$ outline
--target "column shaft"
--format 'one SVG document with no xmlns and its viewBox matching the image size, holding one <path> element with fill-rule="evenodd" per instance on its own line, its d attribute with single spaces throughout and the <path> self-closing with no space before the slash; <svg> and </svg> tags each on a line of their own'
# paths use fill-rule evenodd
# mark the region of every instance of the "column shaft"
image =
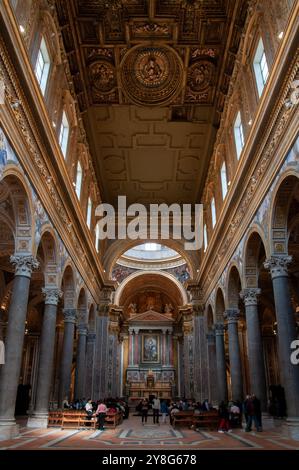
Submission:
<svg viewBox="0 0 299 470">
<path fill-rule="evenodd" d="M 18 434 L 18 428 L 16 425 L 14 416 L 17 393 L 22 357 L 28 299 L 29 295 L 31 273 L 33 269 L 38 267 L 37 261 L 31 256 L 22 257 L 20 256 L 11 256 L 11 262 L 16 265 L 16 272 L 13 284 L 11 300 L 9 308 L 8 321 L 5 344 L 5 364 L 1 366 L 0 379 L 0 440 L 10 438 Z"/>
<path fill-rule="evenodd" d="M 288 417 L 299 417 L 299 369 L 298 365 L 292 364 L 290 359 L 291 351 L 291 344 L 293 340 L 297 339 L 295 324 L 294 314 L 292 306 L 289 285 L 287 265 L 291 262 L 291 257 L 287 256 L 274 256 L 265 262 L 265 267 L 271 270 L 277 323 L 278 342 L 280 370 L 282 380 L 282 384 L 285 390 L 287 406 L 287 413 Z"/>
<path fill-rule="evenodd" d="M 231 375 L 232 399 L 234 401 L 242 401 L 243 397 L 243 391 L 242 370 L 241 361 L 239 340 L 238 333 L 238 317 L 239 313 L 238 310 L 232 309 L 228 309 L 225 313 L 228 320 L 228 328 L 229 350 L 230 369 Z"/>
<path fill-rule="evenodd" d="M 255 394 L 260 399 L 262 410 L 266 412 L 267 408 L 266 383 L 262 340 L 261 331 L 258 313 L 257 301 L 257 297 L 260 293 L 260 289 L 250 289 L 248 288 L 241 292 L 241 298 L 243 298 L 245 305 L 247 331 L 248 351 L 248 356 L 250 379 L 250 384 L 251 388 L 250 392 Z"/>
<path fill-rule="evenodd" d="M 69 400 L 70 398 L 71 375 L 73 358 L 74 331 L 75 325 L 76 311 L 73 309 L 64 309 L 64 332 L 62 354 L 61 360 L 60 377 L 59 405 L 61 406 L 63 401 L 66 396 Z"/>
<path fill-rule="evenodd" d="M 219 404 L 222 400 L 226 402 L 228 398 L 227 386 L 226 363 L 225 357 L 224 334 L 224 323 L 216 323 L 215 326 L 216 350 L 216 356 L 217 378 L 217 395 Z"/>
<path fill-rule="evenodd" d="M 87 331 L 87 327 L 81 327 L 79 324 L 78 331 L 77 357 L 76 364 L 75 390 L 75 399 L 82 399 L 85 395 L 84 386 L 85 382 L 86 368 L 86 347 Z"/>
</svg>

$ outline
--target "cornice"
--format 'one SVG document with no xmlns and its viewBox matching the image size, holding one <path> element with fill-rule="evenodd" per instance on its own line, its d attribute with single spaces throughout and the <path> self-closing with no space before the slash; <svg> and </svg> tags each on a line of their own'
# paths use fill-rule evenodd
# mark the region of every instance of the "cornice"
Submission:
<svg viewBox="0 0 299 470">
<path fill-rule="evenodd" d="M 295 138 L 298 131 L 298 107 L 286 107 L 285 103 L 290 92 L 292 83 L 298 71 L 298 50 L 296 58 L 290 52 L 296 43 L 296 36 L 298 29 L 298 16 L 299 4 L 297 4 L 285 35 L 284 43 L 278 53 L 269 79 L 269 83 L 261 101 L 253 126 L 247 140 L 239 166 L 234 179 L 242 182 L 242 186 L 233 184 L 224 205 L 211 239 L 197 279 L 203 289 L 205 300 L 208 298 L 218 280 L 238 245 L 268 190 L 284 160 L 290 144 Z M 275 103 L 269 118 L 269 107 L 275 98 Z M 264 129 L 263 136 L 257 136 L 258 129 Z M 291 64 L 286 72 L 283 64 Z M 277 94 L 278 83 L 281 91 Z M 271 159 L 275 151 L 275 160 Z"/>
<path fill-rule="evenodd" d="M 31 103 L 34 102 L 34 111 L 29 105 L 27 92 L 25 96 L 19 81 L 19 75 L 12 64 L 4 40 L 0 38 L 1 53 L 1 67 L 6 83 L 6 103 L 1 108 L 1 123 L 10 140 L 15 148 L 19 160 L 38 194 L 56 229 L 73 259 L 78 270 L 96 300 L 103 276 L 103 271 L 90 235 L 88 239 L 84 230 L 85 220 L 78 202 L 75 197 L 72 185 L 67 172 L 57 141 L 50 123 L 40 91 L 37 87 L 31 66 L 23 43 L 18 35 L 8 2 L 4 1 L 0 6 L 2 22 L 5 26 L 2 31 L 10 37 L 19 60 L 18 66 L 22 68 L 23 76 L 27 77 L 26 86 L 30 91 Z M 40 120 L 38 129 L 33 114 L 33 110 Z M 46 134 L 41 136 L 40 132 L 41 127 Z M 85 252 L 89 255 L 88 260 L 85 256 Z"/>
</svg>

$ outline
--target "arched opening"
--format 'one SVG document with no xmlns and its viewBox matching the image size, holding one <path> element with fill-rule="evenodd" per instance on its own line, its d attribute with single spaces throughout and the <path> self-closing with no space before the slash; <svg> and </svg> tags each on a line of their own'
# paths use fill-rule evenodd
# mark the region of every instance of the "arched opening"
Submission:
<svg viewBox="0 0 299 470">
<path fill-rule="evenodd" d="M 183 373 L 181 360 L 182 350 L 178 335 L 173 334 L 182 330 L 182 320 L 180 312 L 181 307 L 187 303 L 187 299 L 185 291 L 175 277 L 167 273 L 143 271 L 130 276 L 121 283 L 116 292 L 115 299 L 115 304 L 121 306 L 124 321 L 123 326 L 125 332 L 123 344 L 123 375 L 124 393 L 128 395 L 133 402 L 139 397 L 147 396 L 157 393 L 164 398 L 170 398 L 180 392 L 180 378 Z M 153 389 L 147 382 L 153 378 Z"/>
</svg>

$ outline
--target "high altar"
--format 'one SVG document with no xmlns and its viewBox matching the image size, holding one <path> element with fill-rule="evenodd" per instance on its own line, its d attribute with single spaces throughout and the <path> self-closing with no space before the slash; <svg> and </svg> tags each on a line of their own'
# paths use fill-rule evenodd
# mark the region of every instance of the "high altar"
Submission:
<svg viewBox="0 0 299 470">
<path fill-rule="evenodd" d="M 146 397 L 148 398 L 152 395 L 156 395 L 162 398 L 170 398 L 175 395 L 175 373 L 173 353 L 173 319 L 166 315 L 150 310 L 149 311 L 135 315 L 129 319 L 129 353 L 128 366 L 126 372 L 126 383 L 127 393 L 130 398 Z"/>
</svg>

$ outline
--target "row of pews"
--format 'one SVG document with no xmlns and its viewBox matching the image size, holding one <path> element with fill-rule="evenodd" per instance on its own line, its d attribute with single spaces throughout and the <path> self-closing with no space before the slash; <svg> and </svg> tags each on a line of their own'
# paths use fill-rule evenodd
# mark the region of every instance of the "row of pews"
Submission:
<svg viewBox="0 0 299 470">
<path fill-rule="evenodd" d="M 49 412 L 48 423 L 48 427 L 59 427 L 62 429 L 70 428 L 83 429 L 97 429 L 97 416 L 93 415 L 90 417 L 88 417 L 85 411 L 69 410 L 56 410 Z M 116 412 L 107 412 L 105 419 L 105 427 L 109 427 L 114 428 L 122 423 L 123 419 L 123 414 L 120 410 Z"/>
</svg>

